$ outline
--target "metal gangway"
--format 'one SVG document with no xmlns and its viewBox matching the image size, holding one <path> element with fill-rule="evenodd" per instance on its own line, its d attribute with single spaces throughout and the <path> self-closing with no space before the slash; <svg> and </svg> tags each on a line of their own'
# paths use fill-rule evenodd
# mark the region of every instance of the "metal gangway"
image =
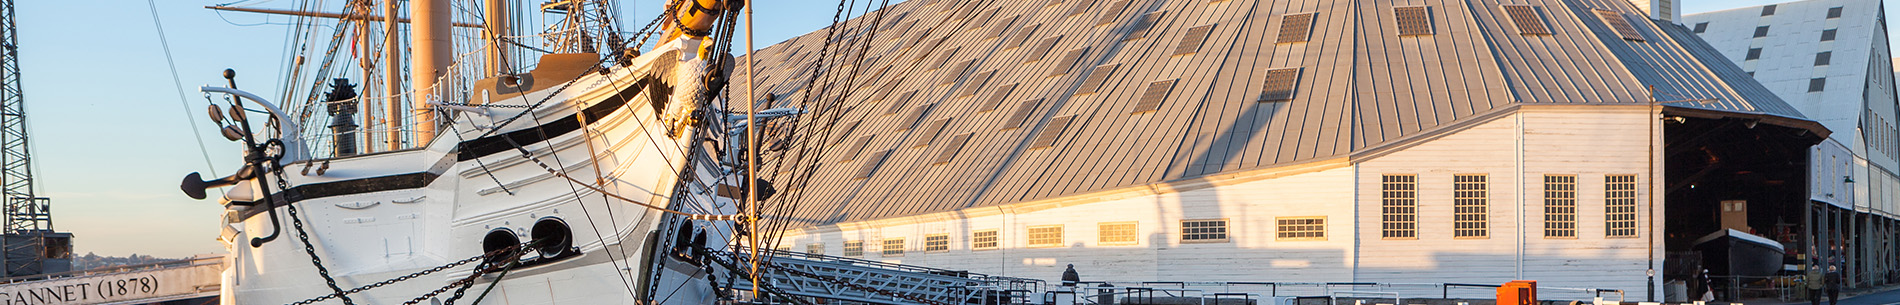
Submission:
<svg viewBox="0 0 1900 305">
<path fill-rule="evenodd" d="M 777 250 L 761 252 L 761 289 L 774 294 L 829 300 L 894 305 L 928 304 L 933 305 L 958 304 L 1023 304 L 1042 291 L 1046 284 L 1042 280 L 996 276 L 960 271 Z M 717 252 L 712 258 L 735 271 L 739 278 L 726 283 L 728 288 L 740 291 L 752 290 L 751 282 L 744 279 L 744 272 L 750 269 L 750 252 Z"/>
<path fill-rule="evenodd" d="M 202 256 L 182 260 L 16 277 L 0 278 L 0 299 L 0 303 L 13 304 L 139 304 L 218 296 L 221 290 L 220 273 L 224 267 L 224 256 Z"/>
</svg>

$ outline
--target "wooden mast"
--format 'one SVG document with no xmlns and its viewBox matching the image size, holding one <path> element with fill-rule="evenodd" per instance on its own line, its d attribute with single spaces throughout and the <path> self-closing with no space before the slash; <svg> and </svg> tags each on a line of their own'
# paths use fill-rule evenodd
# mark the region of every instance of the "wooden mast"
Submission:
<svg viewBox="0 0 1900 305">
<path fill-rule="evenodd" d="M 414 52 L 411 56 L 411 88 L 417 92 L 411 103 L 414 115 L 412 123 L 417 146 L 425 146 L 434 138 L 437 124 L 430 100 L 441 98 L 435 95 L 438 79 L 446 73 L 452 63 L 453 57 L 450 28 L 451 24 L 450 4 L 448 0 L 411 0 L 411 15 L 414 20 L 411 32 Z"/>
<path fill-rule="evenodd" d="M 381 125 L 385 130 L 383 139 L 387 151 L 393 151 L 402 149 L 400 128 L 402 117 L 401 81 L 400 66 L 401 50 L 396 26 L 398 13 L 396 0 L 383 0 L 383 15 L 391 18 L 383 18 L 384 48 L 383 70 L 384 94 L 389 97 L 384 102 L 384 114 L 381 120 Z"/>
<path fill-rule="evenodd" d="M 507 0 L 487 0 L 485 6 L 486 27 L 485 32 L 487 43 L 485 67 L 486 76 L 492 77 L 512 72 L 504 70 L 511 68 L 503 57 L 506 49 L 504 41 L 511 34 L 509 10 L 511 3 Z"/>
</svg>

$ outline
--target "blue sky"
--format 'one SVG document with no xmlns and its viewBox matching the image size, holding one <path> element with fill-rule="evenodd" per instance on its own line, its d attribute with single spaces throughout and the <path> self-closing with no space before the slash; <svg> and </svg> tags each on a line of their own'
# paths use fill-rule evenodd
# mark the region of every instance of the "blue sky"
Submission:
<svg viewBox="0 0 1900 305">
<path fill-rule="evenodd" d="M 213 201 L 190 200 L 178 191 L 178 182 L 185 173 L 207 170 L 206 153 L 220 173 L 229 173 L 238 163 L 238 145 L 222 140 L 203 116 L 204 98 L 194 89 L 201 84 L 223 84 L 218 72 L 227 67 L 238 70 L 240 87 L 267 96 L 281 96 L 274 84 L 280 80 L 286 18 L 244 13 L 220 13 L 201 8 L 226 1 L 157 1 L 189 106 L 181 105 L 146 0 L 100 0 L 96 1 L 16 1 L 24 85 L 40 195 L 53 198 L 56 229 L 76 233 L 76 252 L 109 255 L 145 254 L 174 257 L 223 252 L 216 239 L 222 208 Z M 758 48 L 820 28 L 831 21 L 835 1 L 758 1 Z M 1691 13 L 1780 2 L 1751 0 L 1690 0 L 1683 9 Z M 627 20 L 645 22 L 658 11 L 659 0 L 621 1 Z M 256 0 L 245 3 L 256 7 L 283 8 L 293 5 L 290 0 Z M 187 116 L 196 121 L 210 150 L 202 151 L 194 139 Z"/>
</svg>

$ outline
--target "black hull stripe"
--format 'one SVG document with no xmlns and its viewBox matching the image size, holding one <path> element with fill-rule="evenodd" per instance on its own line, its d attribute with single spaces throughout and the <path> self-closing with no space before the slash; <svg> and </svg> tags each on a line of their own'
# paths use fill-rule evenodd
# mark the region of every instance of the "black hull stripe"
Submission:
<svg viewBox="0 0 1900 305">
<path fill-rule="evenodd" d="M 588 122 L 594 122 L 625 106 L 629 97 L 635 96 L 642 91 L 643 86 L 636 85 L 625 89 L 586 109 L 577 114 L 568 116 L 543 125 L 510 132 L 495 136 L 485 137 L 458 143 L 457 162 L 466 161 L 516 149 L 516 145 L 524 146 L 545 141 L 550 137 L 557 137 L 580 129 L 581 118 Z"/>
<path fill-rule="evenodd" d="M 433 182 L 455 163 L 483 157 L 515 149 L 515 143 L 524 146 L 545 141 L 550 137 L 563 135 L 580 129 L 580 118 L 586 118 L 588 122 L 595 122 L 623 108 L 629 98 L 641 92 L 644 87 L 636 85 L 626 89 L 576 114 L 539 126 L 459 143 L 453 160 L 444 158 L 425 172 L 421 172 L 300 185 L 272 195 L 273 208 L 309 199 L 386 191 L 421 188 Z M 240 219 L 247 219 L 268 210 L 254 207 L 240 213 Z"/>
</svg>

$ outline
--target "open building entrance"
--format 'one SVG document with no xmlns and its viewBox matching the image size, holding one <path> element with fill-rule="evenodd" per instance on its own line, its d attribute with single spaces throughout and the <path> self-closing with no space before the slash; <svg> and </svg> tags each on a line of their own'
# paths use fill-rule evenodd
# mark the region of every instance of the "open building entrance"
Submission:
<svg viewBox="0 0 1900 305">
<path fill-rule="evenodd" d="M 1842 180 L 1838 177 L 1817 177 L 1813 149 L 1824 137 L 1808 129 L 1765 123 L 1759 118 L 1713 117 L 1690 114 L 1668 114 L 1663 121 L 1664 198 L 1663 233 L 1666 258 L 1661 269 L 1664 290 L 1659 297 L 1664 301 L 1697 301 L 1711 294 L 1715 300 L 1730 301 L 1774 299 L 1797 300 L 1806 298 L 1801 269 L 1822 257 L 1842 257 L 1840 251 L 1816 250 L 1811 245 L 1824 240 L 1841 241 L 1841 237 L 1827 239 L 1842 219 L 1852 219 L 1851 211 L 1811 199 L 1851 194 L 1817 194 L 1820 179 Z"/>
</svg>

